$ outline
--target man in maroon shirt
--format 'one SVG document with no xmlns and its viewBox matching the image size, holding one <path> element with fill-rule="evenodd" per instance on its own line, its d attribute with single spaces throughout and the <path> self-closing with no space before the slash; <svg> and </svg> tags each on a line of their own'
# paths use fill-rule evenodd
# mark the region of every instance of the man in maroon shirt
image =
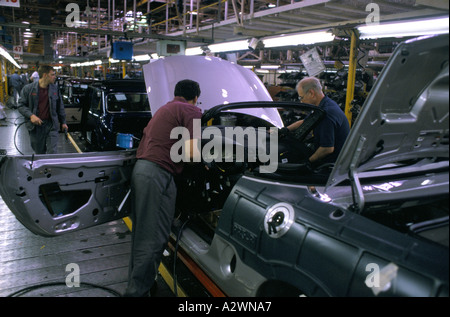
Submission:
<svg viewBox="0 0 450 317">
<path fill-rule="evenodd" d="M 134 168 L 131 181 L 132 221 L 132 247 L 129 268 L 129 276 L 128 285 L 124 296 L 134 296 L 138 297 L 149 296 L 150 289 L 153 285 L 162 254 L 167 245 L 175 210 L 175 204 L 177 192 L 174 180 L 174 176 L 182 172 L 184 162 L 174 163 L 170 156 L 171 147 L 179 140 L 170 138 L 171 131 L 175 128 L 184 127 L 193 135 L 193 119 L 201 119 L 201 110 L 196 106 L 200 91 L 199 83 L 191 80 L 183 80 L 177 83 L 174 93 L 175 98 L 162 107 L 155 113 L 145 129 L 136 155 L 138 159 Z M 191 149 L 194 143 L 191 138 Z"/>
<path fill-rule="evenodd" d="M 18 104 L 18 110 L 26 118 L 26 126 L 29 131 L 31 146 L 36 154 L 43 154 L 48 153 L 52 154 L 57 153 L 57 148 L 58 132 L 60 128 L 67 131 L 68 127 L 65 120 L 66 116 L 63 102 L 57 86 L 55 83 L 56 76 L 53 67 L 45 65 L 40 67 L 38 71 L 41 79 L 25 86 L 21 92 Z"/>
</svg>

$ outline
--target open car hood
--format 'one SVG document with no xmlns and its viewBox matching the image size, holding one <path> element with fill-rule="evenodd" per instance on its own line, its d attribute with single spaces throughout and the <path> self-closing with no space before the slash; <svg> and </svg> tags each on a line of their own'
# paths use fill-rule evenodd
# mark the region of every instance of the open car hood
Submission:
<svg viewBox="0 0 450 317">
<path fill-rule="evenodd" d="M 449 129 L 449 96 L 448 92 L 449 76 L 449 39 L 448 35 L 417 38 L 402 43 L 395 50 L 365 102 L 357 119 L 336 162 L 327 184 L 327 189 L 348 179 L 352 181 L 357 177 L 381 177 L 396 170 L 396 166 L 403 166 L 403 172 L 418 172 L 406 169 L 407 163 L 423 158 L 432 158 L 432 162 L 439 161 L 448 167 L 449 147 L 448 139 Z M 421 173 L 425 174 L 437 166 L 435 164 L 423 165 Z"/>
<path fill-rule="evenodd" d="M 143 67 L 148 96 L 152 113 L 156 113 L 159 108 L 174 98 L 173 94 L 176 83 L 181 80 L 188 79 L 196 81 L 200 84 L 201 92 L 199 99 L 198 105 L 203 112 L 215 106 L 225 104 L 237 102 L 256 101 L 273 101 L 267 90 L 259 78 L 251 71 L 243 67 L 222 59 L 214 57 L 196 56 L 171 56 L 158 59 L 147 64 Z M 235 109 L 235 112 L 240 112 L 261 118 L 280 128 L 284 125 L 276 108 L 269 109 L 247 109 L 240 111 Z"/>
</svg>

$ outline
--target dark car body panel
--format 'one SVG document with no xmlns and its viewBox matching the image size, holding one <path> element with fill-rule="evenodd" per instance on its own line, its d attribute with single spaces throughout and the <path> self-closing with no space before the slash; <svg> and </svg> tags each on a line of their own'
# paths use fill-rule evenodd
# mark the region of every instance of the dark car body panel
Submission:
<svg viewBox="0 0 450 317">
<path fill-rule="evenodd" d="M 271 183 L 262 178 L 244 176 L 238 181 L 225 204 L 218 224 L 217 233 L 233 244 L 240 259 L 249 266 L 254 268 L 262 275 L 272 279 L 292 284 L 311 296 L 371 296 L 372 290 L 364 284 L 367 275 L 366 264 L 376 262 L 381 268 L 394 261 L 399 267 L 395 284 L 382 296 L 448 296 L 448 265 L 449 259 L 448 248 L 425 241 L 414 239 L 354 213 L 339 209 L 328 203 L 321 204 L 319 199 L 313 196 L 308 186 Z M 280 201 L 290 203 L 295 209 L 295 223 L 282 238 L 274 239 L 264 231 L 264 218 L 268 209 Z M 420 282 L 420 287 L 411 288 L 408 282 L 409 278 Z"/>
<path fill-rule="evenodd" d="M 97 82 L 93 83 L 90 87 L 89 100 L 89 108 L 86 121 L 85 128 L 84 128 L 87 133 L 87 139 L 91 146 L 93 151 L 100 151 L 117 150 L 116 139 L 118 133 L 133 135 L 135 141 L 132 147 L 137 147 L 139 141 L 142 136 L 143 130 L 148 123 L 152 116 L 148 102 L 144 80 L 124 79 L 122 80 L 112 80 Z M 145 111 L 124 111 L 108 109 L 107 103 L 107 99 L 110 94 L 121 94 L 140 95 L 144 96 L 147 103 Z"/>
</svg>

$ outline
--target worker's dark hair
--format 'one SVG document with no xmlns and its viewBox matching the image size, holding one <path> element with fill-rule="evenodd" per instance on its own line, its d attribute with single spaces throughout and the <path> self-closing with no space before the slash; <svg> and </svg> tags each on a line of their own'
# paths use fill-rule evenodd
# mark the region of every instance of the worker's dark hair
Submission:
<svg viewBox="0 0 450 317">
<path fill-rule="evenodd" d="M 187 79 L 178 82 L 175 87 L 174 94 L 175 97 L 183 97 L 188 101 L 192 100 L 196 97 L 199 97 L 201 92 L 199 84 L 195 81 Z"/>
<path fill-rule="evenodd" d="M 47 65 L 43 65 L 39 67 L 38 72 L 40 78 L 42 78 L 44 74 L 46 74 L 55 69 L 51 66 Z"/>
</svg>

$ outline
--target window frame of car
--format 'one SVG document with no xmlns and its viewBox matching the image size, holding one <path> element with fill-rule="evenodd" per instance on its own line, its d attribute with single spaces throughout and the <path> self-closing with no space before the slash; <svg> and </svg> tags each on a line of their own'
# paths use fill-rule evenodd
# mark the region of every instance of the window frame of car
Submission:
<svg viewBox="0 0 450 317">
<path fill-rule="evenodd" d="M 146 113 L 151 112 L 150 103 L 149 106 L 149 110 L 133 111 L 128 110 L 124 111 L 119 110 L 119 111 L 110 110 L 109 107 L 108 96 L 113 95 L 121 94 L 128 95 L 145 95 L 147 98 L 148 103 L 149 103 L 148 98 L 148 96 L 146 92 L 139 92 L 129 91 L 131 92 L 123 91 L 113 91 L 115 92 L 110 92 L 104 95 L 105 101 L 105 111 L 112 114 L 117 113 Z"/>
<path fill-rule="evenodd" d="M 89 102 L 90 103 L 89 112 L 93 114 L 99 115 L 103 114 L 105 110 L 104 106 L 104 102 L 103 97 L 104 99 L 104 93 L 102 90 L 95 87 L 92 87 L 92 91 L 90 95 Z M 98 103 L 94 103 L 94 98 L 98 98 Z"/>
</svg>

